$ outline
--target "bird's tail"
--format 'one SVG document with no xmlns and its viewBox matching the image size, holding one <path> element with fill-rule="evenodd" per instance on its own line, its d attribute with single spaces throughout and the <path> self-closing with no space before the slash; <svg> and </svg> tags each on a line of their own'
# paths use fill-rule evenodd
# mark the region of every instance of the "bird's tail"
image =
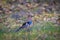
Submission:
<svg viewBox="0 0 60 40">
<path fill-rule="evenodd" d="M 22 29 L 24 28 L 22 26 L 20 27 L 19 28 L 14 31 L 17 32 Z"/>
</svg>

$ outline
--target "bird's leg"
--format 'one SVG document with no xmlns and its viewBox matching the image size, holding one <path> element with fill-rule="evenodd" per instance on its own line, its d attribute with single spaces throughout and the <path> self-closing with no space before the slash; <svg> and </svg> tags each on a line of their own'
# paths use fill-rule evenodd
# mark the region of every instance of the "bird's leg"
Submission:
<svg viewBox="0 0 60 40">
<path fill-rule="evenodd" d="M 28 31 L 29 31 L 29 35 L 31 35 L 31 26 L 30 24 Z"/>
</svg>

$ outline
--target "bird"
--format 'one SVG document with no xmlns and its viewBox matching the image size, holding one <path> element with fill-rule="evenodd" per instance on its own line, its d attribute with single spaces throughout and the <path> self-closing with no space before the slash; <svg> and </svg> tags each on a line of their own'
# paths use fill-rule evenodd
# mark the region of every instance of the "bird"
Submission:
<svg viewBox="0 0 60 40">
<path fill-rule="evenodd" d="M 23 25 L 14 31 L 17 32 L 22 29 L 26 28 L 28 31 L 29 29 L 33 23 L 32 18 L 34 16 L 29 15 L 27 21 L 22 24 Z"/>
</svg>

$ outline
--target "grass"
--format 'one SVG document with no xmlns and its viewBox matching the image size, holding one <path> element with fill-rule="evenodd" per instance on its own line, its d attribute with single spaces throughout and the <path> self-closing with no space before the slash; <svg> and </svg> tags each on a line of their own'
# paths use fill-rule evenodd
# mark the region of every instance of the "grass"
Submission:
<svg viewBox="0 0 60 40">
<path fill-rule="evenodd" d="M 54 24 L 50 22 L 45 22 L 41 24 L 40 23 L 36 23 L 36 24 L 32 26 L 31 30 L 29 31 L 23 29 L 20 31 L 16 33 L 14 32 L 5 32 L 1 31 L 0 34 L 0 40 L 59 40 L 60 35 L 59 37 L 58 35 L 60 32 L 60 27 L 58 26 L 54 26 Z"/>
</svg>

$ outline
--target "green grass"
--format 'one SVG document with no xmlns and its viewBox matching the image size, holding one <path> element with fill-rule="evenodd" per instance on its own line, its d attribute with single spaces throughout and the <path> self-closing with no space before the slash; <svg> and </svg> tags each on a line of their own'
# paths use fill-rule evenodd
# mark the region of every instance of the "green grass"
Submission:
<svg viewBox="0 0 60 40">
<path fill-rule="evenodd" d="M 23 29 L 20 31 L 16 33 L 14 32 L 0 32 L 0 40 L 59 40 L 60 35 L 58 38 L 58 34 L 60 33 L 60 27 L 58 26 L 54 26 L 54 24 L 50 22 L 45 22 L 42 24 L 36 23 L 36 24 L 32 26 L 31 30 L 28 32 L 27 30 L 23 30 Z"/>
</svg>

